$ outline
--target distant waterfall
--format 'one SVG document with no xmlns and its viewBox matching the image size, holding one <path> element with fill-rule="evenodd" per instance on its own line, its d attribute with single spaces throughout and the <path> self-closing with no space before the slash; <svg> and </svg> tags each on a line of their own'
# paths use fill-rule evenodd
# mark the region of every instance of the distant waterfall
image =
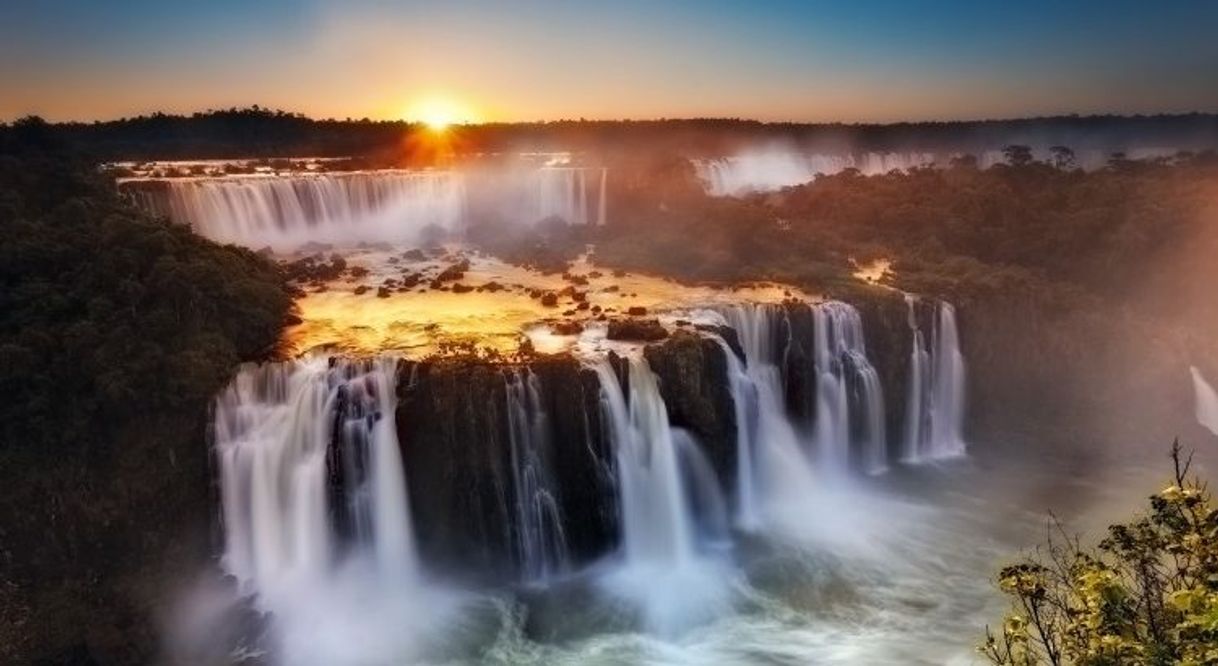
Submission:
<svg viewBox="0 0 1218 666">
<path fill-rule="evenodd" d="M 284 581 L 324 578 L 344 548 L 335 523 L 347 524 L 354 553 L 371 557 L 382 574 L 398 580 L 415 578 L 416 561 L 403 466 L 394 423 L 396 360 L 345 361 L 315 356 L 294 362 L 245 367 L 216 401 L 213 437 L 219 465 L 225 539 L 224 566 L 248 587 L 270 594 Z"/>
<path fill-rule="evenodd" d="M 919 300 L 911 295 L 906 297 L 913 340 L 910 361 L 910 374 L 906 415 L 906 429 L 903 458 L 910 462 L 959 456 L 967 450 L 962 433 L 965 405 L 965 369 L 963 355 L 960 351 L 954 306 L 942 301 L 933 304 L 929 344 L 918 314 Z"/>
<path fill-rule="evenodd" d="M 462 231 L 465 221 L 466 194 L 464 179 L 455 172 L 393 172 L 168 180 L 168 210 L 173 220 L 191 225 L 200 234 L 217 241 L 237 243 L 256 248 L 268 245 L 278 249 L 293 249 L 309 241 L 348 244 L 354 241 L 416 243 L 429 228 L 445 234 Z"/>
<path fill-rule="evenodd" d="M 314 173 L 166 179 L 152 187 L 134 181 L 123 186 L 133 201 L 146 210 L 192 227 L 200 234 L 216 241 L 240 244 L 255 249 L 267 246 L 280 251 L 292 251 L 309 242 L 347 246 L 363 242 L 416 243 L 431 242 L 463 233 L 470 221 L 493 217 L 507 223 L 528 225 L 553 217 L 572 225 L 605 224 L 607 168 L 579 167 L 544 167 L 524 170 L 415 171 L 393 170 L 321 174 Z"/>
<path fill-rule="evenodd" d="M 549 427 L 541 399 L 539 381 L 531 370 L 525 368 L 509 370 L 506 380 L 507 412 L 515 498 L 517 556 L 525 580 L 538 581 L 565 570 L 568 560 L 566 539 L 551 469 L 545 457 L 549 449 Z"/>
<path fill-rule="evenodd" d="M 536 210 L 533 221 L 556 217 L 570 224 L 584 225 L 591 224 L 604 224 L 605 204 L 605 183 L 608 169 L 592 170 L 599 182 L 595 202 L 589 195 L 589 186 L 588 177 L 590 169 L 579 167 L 544 167 L 537 171 L 537 183 Z"/>
<path fill-rule="evenodd" d="M 935 155 L 927 153 L 875 153 L 807 154 L 779 151 L 758 151 L 727 157 L 694 161 L 695 170 L 704 184 L 707 193 L 713 196 L 739 196 L 757 192 L 769 192 L 810 182 L 818 175 L 833 175 L 851 167 L 866 175 L 882 174 L 895 169 L 905 170 L 935 163 Z"/>
<path fill-rule="evenodd" d="M 1198 423 L 1206 428 L 1218 436 L 1218 393 L 1206 380 L 1196 367 L 1190 367 L 1195 393 L 1195 412 Z"/>
</svg>

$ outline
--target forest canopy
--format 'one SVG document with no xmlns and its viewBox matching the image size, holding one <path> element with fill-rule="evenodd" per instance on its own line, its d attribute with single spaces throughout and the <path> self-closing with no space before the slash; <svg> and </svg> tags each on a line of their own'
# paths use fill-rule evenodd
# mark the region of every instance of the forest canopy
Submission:
<svg viewBox="0 0 1218 666">
<path fill-rule="evenodd" d="M 147 413 L 205 403 L 240 361 L 259 358 L 275 340 L 291 301 L 276 267 L 248 250 L 217 245 L 193 234 L 188 228 L 148 217 L 123 201 L 112 184 L 56 140 L 46 126 L 32 119 L 0 134 L 0 318 L 0 414 L 4 446 L 54 451 L 65 445 L 104 441 L 104 425 Z"/>
</svg>

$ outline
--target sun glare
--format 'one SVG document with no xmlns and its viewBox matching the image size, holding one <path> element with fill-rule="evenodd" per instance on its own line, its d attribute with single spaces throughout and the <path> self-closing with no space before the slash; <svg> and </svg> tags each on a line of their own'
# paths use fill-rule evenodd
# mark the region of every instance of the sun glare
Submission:
<svg viewBox="0 0 1218 666">
<path fill-rule="evenodd" d="M 449 98 L 436 96 L 432 96 L 420 99 L 409 106 L 404 115 L 407 120 L 414 122 L 421 122 L 433 131 L 438 132 L 444 131 L 454 124 L 470 123 L 475 121 L 474 114 L 464 105 Z"/>
</svg>

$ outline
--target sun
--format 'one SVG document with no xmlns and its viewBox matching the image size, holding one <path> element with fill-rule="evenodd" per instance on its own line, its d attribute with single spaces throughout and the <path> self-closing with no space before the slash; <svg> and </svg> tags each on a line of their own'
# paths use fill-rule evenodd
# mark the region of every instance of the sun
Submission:
<svg viewBox="0 0 1218 666">
<path fill-rule="evenodd" d="M 467 106 L 448 97 L 440 96 L 428 96 L 419 99 L 408 106 L 403 116 L 409 121 L 422 123 L 434 132 L 443 132 L 453 125 L 474 122 L 474 115 Z"/>
</svg>

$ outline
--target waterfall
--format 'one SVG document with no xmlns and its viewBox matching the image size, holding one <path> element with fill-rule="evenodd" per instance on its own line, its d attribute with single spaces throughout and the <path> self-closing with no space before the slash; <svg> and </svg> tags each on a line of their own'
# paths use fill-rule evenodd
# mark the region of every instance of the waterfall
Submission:
<svg viewBox="0 0 1218 666">
<path fill-rule="evenodd" d="M 639 354 L 628 360 L 628 394 L 624 391 L 610 362 L 606 359 L 595 366 L 601 385 L 602 410 L 609 424 L 616 456 L 625 558 L 628 565 L 680 566 L 690 561 L 693 555 L 693 537 L 691 513 L 682 484 L 677 454 L 665 404 L 661 396 L 656 378 L 644 358 Z"/>
<path fill-rule="evenodd" d="M 769 192 L 810 182 L 818 175 L 831 175 L 853 167 L 865 175 L 883 174 L 895 169 L 906 170 L 935 163 L 935 155 L 928 153 L 874 153 L 806 154 L 775 150 L 771 151 L 751 151 L 728 157 L 693 161 L 694 167 L 708 194 L 715 196 L 741 196 L 756 192 Z"/>
<path fill-rule="evenodd" d="M 417 569 L 403 466 L 394 424 L 396 360 L 387 359 L 352 361 L 313 356 L 295 362 L 243 367 L 231 385 L 216 399 L 213 438 L 220 469 L 220 485 L 225 536 L 224 566 L 248 588 L 272 594 L 283 581 L 324 578 L 344 546 L 334 523 L 349 525 L 354 553 L 369 555 L 382 575 L 397 579 L 413 578 Z M 341 490 L 332 495 L 336 478 L 341 479 Z"/>
<path fill-rule="evenodd" d="M 887 443 L 884 422 L 885 411 L 879 377 L 867 357 L 861 317 L 854 307 L 841 302 L 831 301 L 813 306 L 814 332 L 813 363 L 817 379 L 815 433 L 817 452 L 826 464 L 839 470 L 847 468 L 855 457 L 864 471 L 871 474 L 880 473 L 887 468 Z"/>
<path fill-rule="evenodd" d="M 138 181 L 123 184 L 133 203 L 154 214 L 167 216 L 176 222 L 189 225 L 201 235 L 220 242 L 230 242 L 257 249 L 268 246 L 279 251 L 293 251 L 311 241 L 342 246 L 376 242 L 419 244 L 462 234 L 471 220 L 496 218 L 510 224 L 532 224 L 547 218 L 558 218 L 572 225 L 605 224 L 607 168 L 573 167 L 544 167 L 524 170 L 413 171 L 395 170 L 319 174 L 303 173 L 167 179 L 159 182 L 164 188 L 141 187 Z M 589 174 L 599 178 L 599 187 L 590 193 Z"/>
<path fill-rule="evenodd" d="M 568 561 L 566 539 L 552 473 L 545 457 L 549 450 L 549 423 L 541 401 L 539 381 L 529 368 L 509 370 L 506 377 L 507 414 L 509 422 L 509 439 L 513 472 L 516 522 L 516 550 L 524 578 L 531 581 L 539 581 L 564 570 Z"/>
<path fill-rule="evenodd" d="M 255 247 L 270 246 L 276 249 L 293 250 L 309 241 L 348 244 L 356 241 L 417 243 L 429 231 L 457 233 L 464 229 L 466 197 L 463 178 L 455 172 L 386 172 L 309 175 L 236 177 L 168 180 L 168 209 L 173 220 L 191 225 L 198 233 L 212 239 Z"/>
<path fill-rule="evenodd" d="M 591 219 L 588 208 L 587 169 L 579 167 L 545 167 L 537 170 L 537 190 L 535 219 L 528 221 L 534 221 L 556 217 L 570 224 L 587 225 Z M 597 203 L 598 211 L 604 207 L 604 191 L 602 186 L 600 194 L 601 198 Z M 602 170 L 602 179 L 606 171 Z"/>
<path fill-rule="evenodd" d="M 730 374 L 734 379 L 731 386 L 738 416 L 737 425 L 742 460 L 738 472 L 738 521 L 744 529 L 755 527 L 758 520 L 757 511 L 759 504 L 769 508 L 776 504 L 791 504 L 809 496 L 815 486 L 810 460 L 788 415 L 782 373 L 779 367 L 786 357 L 790 329 L 783 307 L 751 304 L 725 307 L 721 312 L 729 326 L 736 330 L 747 363 L 742 367 L 734 352 L 724 344 Z"/>
<path fill-rule="evenodd" d="M 1198 423 L 1218 436 L 1218 393 L 1205 379 L 1196 366 L 1190 367 L 1195 393 L 1195 412 Z"/>
<path fill-rule="evenodd" d="M 929 346 L 918 316 L 919 301 L 916 297 L 906 296 L 912 339 L 906 427 L 903 458 L 909 462 L 955 457 L 965 453 L 966 447 L 962 434 L 965 404 L 965 366 L 959 344 L 955 310 L 951 304 L 940 301 L 933 305 Z"/>
<path fill-rule="evenodd" d="M 606 216 L 607 200 L 606 195 L 607 187 L 608 167 L 602 167 L 600 174 L 600 180 L 598 202 L 597 225 L 604 226 L 607 220 Z"/>
<path fill-rule="evenodd" d="M 601 385 L 601 407 L 615 451 L 618 493 L 621 516 L 623 561 L 603 582 L 610 591 L 640 610 L 642 624 L 651 632 L 673 636 L 730 608 L 729 573 L 720 561 L 700 552 L 711 546 L 721 547 L 727 540 L 727 509 L 715 472 L 690 433 L 671 427 L 655 374 L 640 353 L 627 358 L 624 390 L 610 359 L 604 357 L 593 364 Z"/>
</svg>

